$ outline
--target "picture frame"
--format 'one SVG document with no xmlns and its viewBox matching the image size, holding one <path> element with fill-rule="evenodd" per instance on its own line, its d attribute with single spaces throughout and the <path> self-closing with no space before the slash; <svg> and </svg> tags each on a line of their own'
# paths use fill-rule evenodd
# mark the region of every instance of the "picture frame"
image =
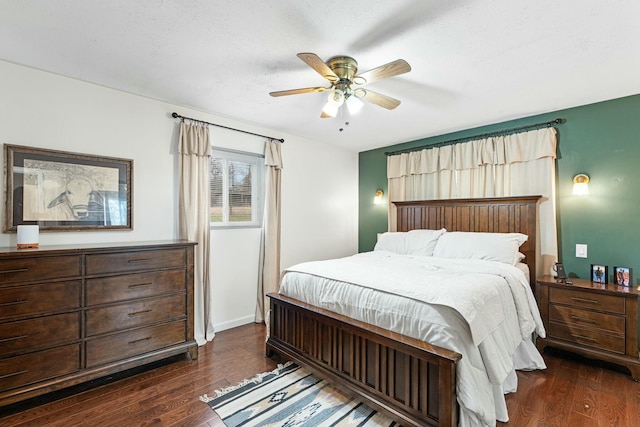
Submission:
<svg viewBox="0 0 640 427">
<path fill-rule="evenodd" d="M 619 266 L 614 266 L 613 271 L 613 283 L 619 286 L 632 287 L 633 285 L 633 277 L 632 268 Z"/>
<path fill-rule="evenodd" d="M 132 230 L 133 160 L 120 158 L 100 156 L 14 145 L 4 144 L 4 173 L 5 187 L 4 196 L 5 208 L 3 226 L 3 232 L 7 233 L 16 232 L 18 225 L 38 225 L 40 231 L 89 231 L 112 230 Z"/>
<path fill-rule="evenodd" d="M 595 283 L 608 284 L 608 266 L 595 264 L 592 263 L 590 273 L 591 281 Z"/>
</svg>

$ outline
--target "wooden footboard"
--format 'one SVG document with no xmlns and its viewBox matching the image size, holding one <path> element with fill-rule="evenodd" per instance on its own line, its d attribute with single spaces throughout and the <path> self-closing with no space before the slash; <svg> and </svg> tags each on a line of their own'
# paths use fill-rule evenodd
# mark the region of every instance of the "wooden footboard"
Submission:
<svg viewBox="0 0 640 427">
<path fill-rule="evenodd" d="M 461 357 L 458 353 L 435 346 L 289 298 L 276 294 L 269 294 L 271 311 L 266 349 L 267 357 L 274 352 L 303 366 L 378 410 L 385 412 L 404 426 L 456 426 L 458 415 L 455 390 L 456 366 Z"/>
</svg>

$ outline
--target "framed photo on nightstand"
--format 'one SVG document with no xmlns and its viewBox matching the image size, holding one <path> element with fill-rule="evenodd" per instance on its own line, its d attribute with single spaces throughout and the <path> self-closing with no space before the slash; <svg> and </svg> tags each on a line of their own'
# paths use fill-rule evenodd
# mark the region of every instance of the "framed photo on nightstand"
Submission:
<svg viewBox="0 0 640 427">
<path fill-rule="evenodd" d="M 613 272 L 613 280 L 614 284 L 621 286 L 625 286 L 629 287 L 633 286 L 632 268 L 626 267 L 615 266 Z"/>
<path fill-rule="evenodd" d="M 592 282 L 606 284 L 608 283 L 608 266 L 592 264 L 591 267 L 591 273 L 590 277 Z"/>
</svg>

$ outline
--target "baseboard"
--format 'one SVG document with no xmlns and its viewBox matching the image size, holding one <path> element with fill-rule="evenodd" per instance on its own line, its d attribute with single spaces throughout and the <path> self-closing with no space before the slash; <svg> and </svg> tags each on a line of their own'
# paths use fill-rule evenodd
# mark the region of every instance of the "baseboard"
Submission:
<svg viewBox="0 0 640 427">
<path fill-rule="evenodd" d="M 215 332 L 220 332 L 229 329 L 248 324 L 254 322 L 255 318 L 252 314 L 251 316 L 246 316 L 241 318 L 235 319 L 220 323 L 214 324 L 214 328 Z"/>
</svg>

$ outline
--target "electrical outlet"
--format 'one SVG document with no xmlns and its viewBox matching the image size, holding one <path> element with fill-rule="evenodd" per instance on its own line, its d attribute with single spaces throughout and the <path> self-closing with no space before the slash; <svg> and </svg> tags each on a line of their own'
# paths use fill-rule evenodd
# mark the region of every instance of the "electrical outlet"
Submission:
<svg viewBox="0 0 640 427">
<path fill-rule="evenodd" d="M 587 244 L 576 244 L 576 257 L 581 258 L 587 258 Z"/>
</svg>

